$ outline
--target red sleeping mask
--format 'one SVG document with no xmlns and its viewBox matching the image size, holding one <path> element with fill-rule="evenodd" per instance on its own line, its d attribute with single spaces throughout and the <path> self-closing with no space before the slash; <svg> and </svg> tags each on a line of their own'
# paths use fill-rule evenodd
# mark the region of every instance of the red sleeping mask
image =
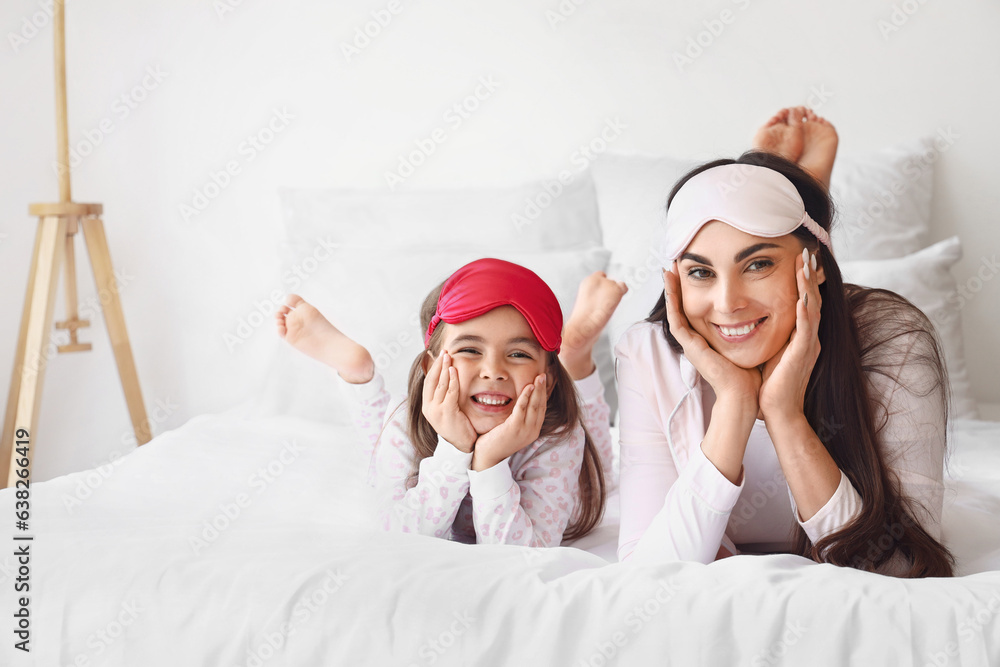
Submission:
<svg viewBox="0 0 1000 667">
<path fill-rule="evenodd" d="M 482 315 L 499 306 L 512 305 L 523 315 L 542 348 L 548 351 L 560 352 L 563 319 L 561 308 L 552 290 L 537 274 L 517 264 L 493 258 L 484 258 L 472 262 L 460 268 L 444 283 L 438 300 L 435 314 L 431 320 L 425 336 L 425 349 L 439 321 L 456 324 Z"/>
</svg>

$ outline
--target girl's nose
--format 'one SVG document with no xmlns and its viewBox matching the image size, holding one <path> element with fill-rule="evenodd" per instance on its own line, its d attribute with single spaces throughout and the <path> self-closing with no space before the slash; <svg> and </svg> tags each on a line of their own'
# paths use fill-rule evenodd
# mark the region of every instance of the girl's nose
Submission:
<svg viewBox="0 0 1000 667">
<path fill-rule="evenodd" d="M 504 380 L 507 376 L 507 372 L 503 361 L 503 357 L 499 358 L 493 355 L 484 355 L 480 365 L 479 373 L 481 378 L 488 379 Z"/>
</svg>

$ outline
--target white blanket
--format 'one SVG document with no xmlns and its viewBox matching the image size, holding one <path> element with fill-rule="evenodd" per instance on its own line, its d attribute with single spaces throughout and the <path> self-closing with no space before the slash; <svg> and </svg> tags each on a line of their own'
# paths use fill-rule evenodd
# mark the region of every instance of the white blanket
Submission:
<svg viewBox="0 0 1000 667">
<path fill-rule="evenodd" d="M 0 559 L 0 665 L 254 666 L 259 665 L 633 665 L 650 664 L 709 665 L 1000 665 L 1000 423 L 958 421 L 944 516 L 945 540 L 959 558 L 960 578 L 901 580 L 808 561 L 793 555 L 737 556 L 708 565 L 678 562 L 649 568 L 613 563 L 617 538 L 617 495 L 612 496 L 604 525 L 575 546 L 550 549 L 468 545 L 418 536 L 386 534 L 371 529 L 359 450 L 352 429 L 284 418 L 247 422 L 232 414 L 199 417 L 159 437 L 114 464 L 32 485 L 30 530 L 30 655 L 14 649 L 17 566 L 13 554 L 14 493 L 0 490 L 0 516 L 9 528 Z"/>
</svg>

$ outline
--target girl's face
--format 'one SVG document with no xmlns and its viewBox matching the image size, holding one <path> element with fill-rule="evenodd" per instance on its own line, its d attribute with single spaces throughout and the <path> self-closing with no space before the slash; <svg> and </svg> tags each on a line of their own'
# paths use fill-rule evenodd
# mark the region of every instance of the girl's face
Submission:
<svg viewBox="0 0 1000 667">
<path fill-rule="evenodd" d="M 795 327 L 798 295 L 795 262 L 804 247 L 798 238 L 790 234 L 773 238 L 753 236 L 715 219 L 703 226 L 678 260 L 678 270 L 683 308 L 691 327 L 704 338 L 712 348 L 737 366 L 749 369 L 771 360 L 786 343 Z M 816 271 L 819 284 L 826 279 L 820 265 Z M 753 328 L 744 334 L 748 325 Z"/>
<path fill-rule="evenodd" d="M 457 324 L 441 323 L 444 328 L 441 350 L 448 352 L 457 371 L 460 386 L 459 407 L 469 418 L 477 433 L 484 434 L 503 422 L 512 413 L 516 400 L 526 385 L 531 384 L 538 375 L 547 372 L 547 352 L 542 349 L 523 315 L 513 306 L 506 305 L 495 308 L 485 314 Z M 545 381 L 550 395 L 554 379 L 550 373 Z M 431 362 L 428 357 L 424 362 L 425 373 Z"/>
</svg>

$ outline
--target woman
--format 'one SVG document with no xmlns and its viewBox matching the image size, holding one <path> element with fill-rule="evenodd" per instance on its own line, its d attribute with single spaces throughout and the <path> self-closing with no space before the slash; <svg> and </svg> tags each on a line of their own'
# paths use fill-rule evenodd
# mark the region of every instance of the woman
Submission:
<svg viewBox="0 0 1000 667">
<path fill-rule="evenodd" d="M 953 556 L 939 543 L 948 402 L 947 376 L 932 325 L 918 309 L 896 293 L 844 284 L 828 238 L 834 210 L 827 192 L 837 141 L 832 125 L 801 106 L 780 111 L 755 137 L 755 149 L 734 160 L 718 160 L 698 167 L 679 180 L 668 197 L 664 253 L 671 269 L 664 271 L 664 292 L 648 318 L 626 330 L 616 347 L 621 437 L 621 530 L 618 555 L 621 561 L 648 563 L 669 560 L 706 562 L 737 553 L 791 552 L 819 561 L 897 576 L 952 576 Z"/>
</svg>

